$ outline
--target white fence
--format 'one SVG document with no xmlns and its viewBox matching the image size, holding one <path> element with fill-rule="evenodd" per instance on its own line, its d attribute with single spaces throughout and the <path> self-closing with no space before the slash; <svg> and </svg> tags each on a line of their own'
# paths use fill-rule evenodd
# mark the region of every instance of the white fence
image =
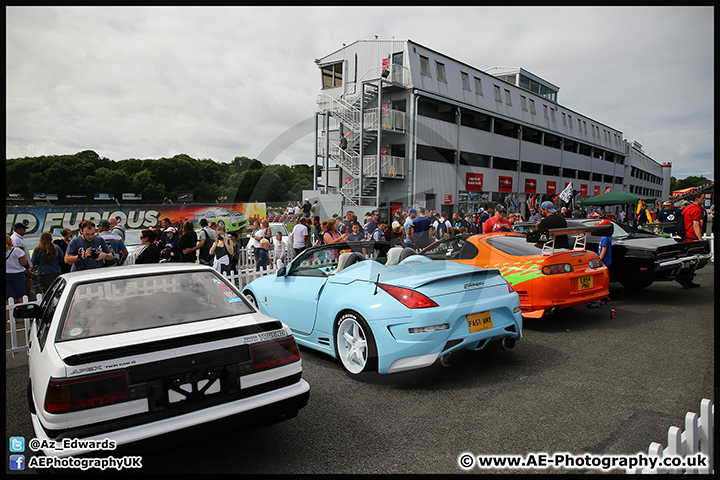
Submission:
<svg viewBox="0 0 720 480">
<path fill-rule="evenodd" d="M 699 453 L 707 457 L 707 466 L 702 468 L 675 468 L 659 467 L 653 470 L 648 467 L 630 470 L 626 473 L 639 474 L 643 473 L 664 474 L 675 474 L 679 473 L 692 474 L 706 474 L 713 473 L 713 459 L 714 441 L 713 437 L 714 423 L 714 406 L 711 400 L 703 399 L 701 403 L 700 416 L 692 412 L 687 413 L 685 421 L 685 431 L 681 433 L 679 427 L 671 426 L 668 432 L 668 446 L 663 449 L 662 445 L 655 442 L 651 443 L 648 450 L 649 456 L 661 458 L 672 456 L 677 457 L 689 457 Z"/>
<path fill-rule="evenodd" d="M 6 355 L 12 355 L 14 359 L 17 355 L 17 354 L 27 350 L 27 340 L 25 332 L 29 332 L 30 319 L 24 319 L 20 329 L 23 333 L 22 338 L 18 338 L 18 327 L 14 314 L 14 309 L 16 306 L 32 304 L 40 304 L 42 297 L 39 293 L 34 300 L 30 300 L 27 296 L 23 296 L 22 301 L 17 303 L 14 302 L 14 299 L 10 298 L 6 306 L 6 318 L 10 328 L 9 333 L 10 337 L 9 341 L 10 343 L 9 348 L 6 348 Z M 7 343 L 6 339 L 6 347 L 8 347 Z"/>
</svg>

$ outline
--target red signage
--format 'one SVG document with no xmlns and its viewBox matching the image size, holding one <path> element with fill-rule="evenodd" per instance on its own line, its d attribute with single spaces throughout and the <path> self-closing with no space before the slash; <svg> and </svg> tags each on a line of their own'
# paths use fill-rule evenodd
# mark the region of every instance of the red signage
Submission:
<svg viewBox="0 0 720 480">
<path fill-rule="evenodd" d="M 588 185 L 586 184 L 581 184 L 580 187 L 580 195 L 587 196 L 588 192 Z"/>
<path fill-rule="evenodd" d="M 537 182 L 536 179 L 526 178 L 525 181 L 525 185 L 524 192 L 527 193 L 536 193 L 536 186 Z"/>
<path fill-rule="evenodd" d="M 382 63 L 383 71 L 387 70 L 389 65 L 389 58 L 383 58 Z"/>
<path fill-rule="evenodd" d="M 498 190 L 500 192 L 512 192 L 512 189 L 513 177 L 499 176 L 498 185 L 499 185 Z"/>
<path fill-rule="evenodd" d="M 465 189 L 468 191 L 483 191 L 483 174 L 479 173 L 475 173 L 467 172 L 466 175 L 466 184 Z"/>
<path fill-rule="evenodd" d="M 452 195 L 447 194 L 445 195 L 444 196 L 444 205 L 448 205 L 452 204 Z"/>
<path fill-rule="evenodd" d="M 552 195 L 556 193 L 556 181 L 547 181 L 547 189 L 546 193 Z"/>
<path fill-rule="evenodd" d="M 351 177 L 345 177 L 345 183 L 346 185 L 350 183 L 351 181 Z"/>
<path fill-rule="evenodd" d="M 602 188 L 598 185 L 594 186 L 594 196 L 596 196 L 600 194 L 600 189 Z"/>
</svg>

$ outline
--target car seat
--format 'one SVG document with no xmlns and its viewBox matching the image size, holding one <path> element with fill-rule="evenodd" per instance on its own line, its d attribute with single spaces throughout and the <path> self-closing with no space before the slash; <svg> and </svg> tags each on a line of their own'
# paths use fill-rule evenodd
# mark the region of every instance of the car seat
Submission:
<svg viewBox="0 0 720 480">
<path fill-rule="evenodd" d="M 357 252 L 347 252 L 340 255 L 338 262 L 338 266 L 334 273 L 336 274 L 342 270 L 352 265 L 357 262 L 365 260 L 365 257 L 361 254 Z"/>
<path fill-rule="evenodd" d="M 398 246 L 389 249 L 387 253 L 387 259 L 385 263 L 386 266 L 396 265 L 400 262 L 400 258 L 404 250 L 403 247 Z"/>
</svg>

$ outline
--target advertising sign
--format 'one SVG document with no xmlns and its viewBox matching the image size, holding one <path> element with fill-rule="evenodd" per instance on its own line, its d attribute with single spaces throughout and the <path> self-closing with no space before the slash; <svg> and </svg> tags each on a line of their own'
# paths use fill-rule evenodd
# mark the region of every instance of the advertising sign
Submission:
<svg viewBox="0 0 720 480">
<path fill-rule="evenodd" d="M 478 173 L 466 172 L 466 186 L 465 190 L 470 191 L 483 191 L 483 174 Z"/>
<path fill-rule="evenodd" d="M 501 192 L 512 192 L 512 188 L 513 178 L 511 177 L 503 176 L 499 176 L 498 179 L 498 191 Z"/>
<path fill-rule="evenodd" d="M 113 200 L 115 199 L 114 194 L 102 193 L 95 193 L 94 196 L 94 200 Z"/>
<path fill-rule="evenodd" d="M 58 200 L 58 194 L 37 193 L 33 193 L 33 200 Z"/>
<path fill-rule="evenodd" d="M 536 179 L 526 178 L 525 181 L 524 192 L 527 193 L 536 193 L 536 187 L 537 183 Z"/>
<path fill-rule="evenodd" d="M 444 195 L 443 202 L 444 205 L 448 205 L 452 204 L 452 198 L 453 196 L 449 194 L 445 194 L 447 195 Z"/>
<path fill-rule="evenodd" d="M 131 229 L 142 229 L 156 226 L 165 218 L 169 219 L 173 225 L 181 225 L 186 221 L 192 222 L 195 229 L 199 229 L 199 221 L 204 218 L 210 223 L 214 221 L 225 226 L 228 232 L 241 230 L 255 221 L 263 221 L 266 216 L 266 203 L 237 203 L 235 204 L 172 205 L 145 205 L 81 206 L 6 206 L 6 233 L 12 233 L 12 225 L 19 222 L 28 225 L 27 233 L 37 233 L 46 231 L 57 233 L 63 228 L 77 229 L 81 221 L 86 220 L 97 222 L 113 217 L 120 217 L 119 223 Z"/>
<path fill-rule="evenodd" d="M 580 187 L 580 195 L 587 196 L 588 192 L 588 185 L 586 184 L 581 184 Z"/>
<path fill-rule="evenodd" d="M 552 181 L 548 180 L 547 183 L 546 193 L 550 195 L 554 195 L 556 192 L 556 181 Z"/>
<path fill-rule="evenodd" d="M 122 200 L 142 200 L 142 196 L 141 194 L 129 193 L 122 193 Z"/>
<path fill-rule="evenodd" d="M 599 185 L 595 185 L 593 191 L 593 196 L 595 196 L 600 195 L 600 191 L 601 187 Z"/>
</svg>

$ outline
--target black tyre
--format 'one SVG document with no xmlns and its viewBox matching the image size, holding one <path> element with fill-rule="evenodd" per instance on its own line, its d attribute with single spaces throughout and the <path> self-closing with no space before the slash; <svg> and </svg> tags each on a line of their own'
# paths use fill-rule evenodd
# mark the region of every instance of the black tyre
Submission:
<svg viewBox="0 0 720 480">
<path fill-rule="evenodd" d="M 344 369 L 351 375 L 357 375 L 368 372 L 377 372 L 377 350 L 373 334 L 367 323 L 358 313 L 349 312 L 342 315 L 338 320 L 335 337 L 336 341 L 336 353 L 341 362 Z"/>
</svg>

